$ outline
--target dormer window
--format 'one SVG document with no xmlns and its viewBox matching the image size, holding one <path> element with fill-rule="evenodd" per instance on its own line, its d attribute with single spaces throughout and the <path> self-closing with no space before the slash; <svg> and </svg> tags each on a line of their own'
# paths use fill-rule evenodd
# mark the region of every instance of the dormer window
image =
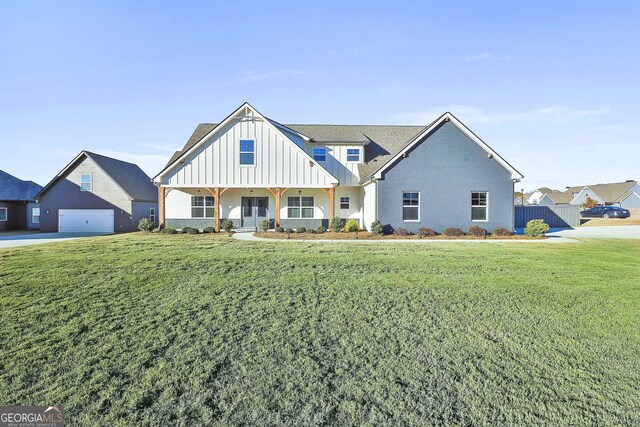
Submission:
<svg viewBox="0 0 640 427">
<path fill-rule="evenodd" d="M 359 147 L 354 149 L 347 149 L 347 162 L 360 162 L 360 151 Z"/>
<path fill-rule="evenodd" d="M 81 183 L 80 190 L 83 191 L 88 191 L 88 192 L 92 191 L 92 175 L 90 174 L 81 174 Z"/>
<path fill-rule="evenodd" d="M 320 162 L 325 162 L 326 160 L 326 148 L 313 148 L 312 151 L 312 156 L 315 161 Z"/>
</svg>

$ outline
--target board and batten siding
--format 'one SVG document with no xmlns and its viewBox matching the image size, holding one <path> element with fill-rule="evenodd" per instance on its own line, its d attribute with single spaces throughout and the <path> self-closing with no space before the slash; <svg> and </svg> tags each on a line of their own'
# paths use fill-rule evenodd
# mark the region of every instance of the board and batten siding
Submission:
<svg viewBox="0 0 640 427">
<path fill-rule="evenodd" d="M 163 176 L 162 185 L 178 187 L 200 186 L 211 187 L 331 187 L 331 178 L 309 159 L 303 150 L 288 138 L 273 125 L 257 117 L 249 117 L 245 116 L 231 122 L 213 135 L 195 151 Z M 239 141 L 244 139 L 255 140 L 255 154 L 254 165 L 240 165 Z"/>
<path fill-rule="evenodd" d="M 363 202 L 362 206 L 363 210 L 363 222 L 362 226 L 368 230 L 370 229 L 371 223 L 376 220 L 377 210 L 377 186 L 376 182 L 371 182 L 373 183 L 368 184 L 363 187 Z"/>
<path fill-rule="evenodd" d="M 340 185 L 349 186 L 358 186 L 360 180 L 358 168 L 360 162 L 347 162 L 347 149 L 360 149 L 360 160 L 363 156 L 364 146 L 333 145 L 324 145 L 308 144 L 307 151 L 311 156 L 313 148 L 326 148 L 326 162 L 319 162 L 326 170 L 339 180 Z"/>
</svg>

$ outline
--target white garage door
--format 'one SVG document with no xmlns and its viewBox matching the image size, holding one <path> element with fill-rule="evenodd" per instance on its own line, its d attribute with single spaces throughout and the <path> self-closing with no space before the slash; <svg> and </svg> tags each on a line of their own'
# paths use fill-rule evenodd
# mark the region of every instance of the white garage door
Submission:
<svg viewBox="0 0 640 427">
<path fill-rule="evenodd" d="M 114 209 L 59 209 L 59 232 L 110 232 L 114 232 Z"/>
</svg>

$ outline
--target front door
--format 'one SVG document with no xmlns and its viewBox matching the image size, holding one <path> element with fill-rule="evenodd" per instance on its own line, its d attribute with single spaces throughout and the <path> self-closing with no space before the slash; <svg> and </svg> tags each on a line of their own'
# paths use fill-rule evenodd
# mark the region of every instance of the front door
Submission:
<svg viewBox="0 0 640 427">
<path fill-rule="evenodd" d="M 242 227 L 254 228 L 259 227 L 261 221 L 267 219 L 268 219 L 268 197 L 242 197 L 241 201 L 242 207 Z"/>
</svg>

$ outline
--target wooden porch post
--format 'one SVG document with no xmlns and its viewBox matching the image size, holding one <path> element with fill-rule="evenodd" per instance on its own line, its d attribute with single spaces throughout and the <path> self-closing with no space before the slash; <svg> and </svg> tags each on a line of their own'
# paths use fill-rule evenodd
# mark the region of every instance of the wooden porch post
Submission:
<svg viewBox="0 0 640 427">
<path fill-rule="evenodd" d="M 330 221 L 333 220 L 335 213 L 335 204 L 334 202 L 335 190 L 334 186 L 329 189 L 329 193 L 330 213 Z"/>
</svg>

